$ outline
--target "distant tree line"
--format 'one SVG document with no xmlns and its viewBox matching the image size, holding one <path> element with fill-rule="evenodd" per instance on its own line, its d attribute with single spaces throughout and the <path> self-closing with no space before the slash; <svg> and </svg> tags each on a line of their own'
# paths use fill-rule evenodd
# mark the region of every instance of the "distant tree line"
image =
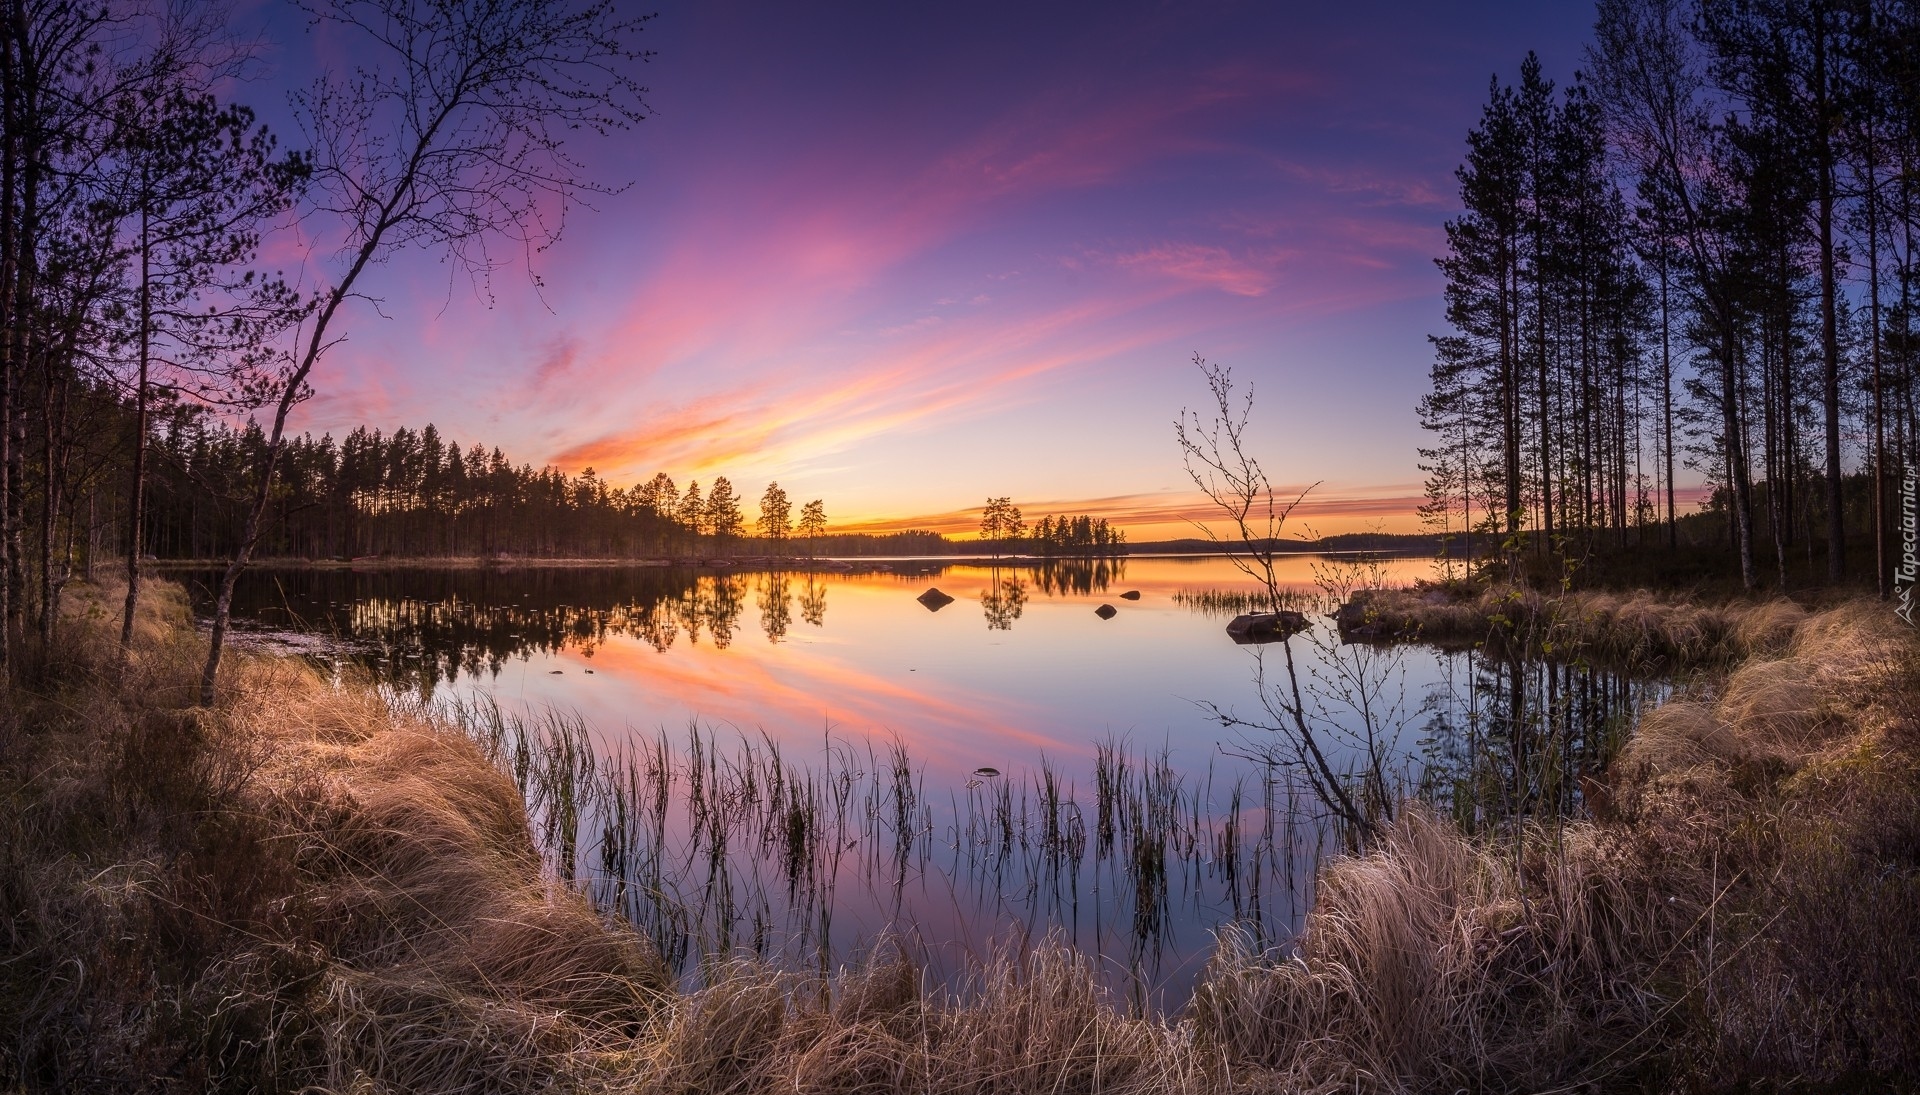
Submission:
<svg viewBox="0 0 1920 1095">
<path fill-rule="evenodd" d="M 736 553 L 743 550 L 789 554 L 816 550 L 827 526 L 824 503 L 817 499 L 804 505 L 800 525 L 793 524 L 784 491 L 774 482 L 762 494 L 757 540 L 748 537 L 739 492 L 724 475 L 680 490 L 664 473 L 627 489 L 613 486 L 589 467 L 577 475 L 511 462 L 498 447 L 462 446 L 431 426 L 375 431 L 358 427 L 337 442 L 329 435 L 290 437 L 283 443 L 278 474 L 257 549 L 263 555 L 317 559 L 365 556 L 452 557 L 507 555 L 538 557 L 602 557 Z M 163 558 L 216 558 L 232 553 L 243 533 L 244 500 L 252 491 L 266 440 L 257 423 L 231 427 L 185 407 L 163 420 L 151 441 L 153 463 L 144 551 Z M 98 513 L 111 535 L 119 510 Z"/>
<path fill-rule="evenodd" d="M 812 499 L 796 509 L 777 481 L 762 490 L 750 534 L 739 489 L 725 475 L 680 486 L 664 472 L 623 489 L 588 468 L 577 475 L 512 461 L 499 447 L 458 443 L 430 424 L 420 429 L 354 429 L 340 439 L 304 434 L 286 438 L 256 550 L 263 556 L 320 560 L 376 556 L 416 558 L 510 556 L 536 558 L 692 557 L 713 555 L 882 556 L 973 554 L 981 544 L 916 530 L 879 534 L 830 532 L 824 499 Z M 239 541 L 267 439 L 256 421 L 228 424 L 199 406 L 173 401 L 149 413 L 148 471 L 141 554 L 163 559 L 217 559 L 231 554 Z M 1052 558 L 1121 554 L 1126 537 L 1102 518 L 1049 516 L 1030 529 L 1010 523 L 1003 548 Z M 125 497 L 97 475 L 82 482 L 81 512 L 68 526 L 67 560 L 82 567 L 123 542 L 127 526 Z M 95 392 L 88 417 L 103 425 L 101 459 L 110 464 L 130 450 L 133 412 L 106 392 Z"/>
<path fill-rule="evenodd" d="M 1594 551 L 1677 544 L 1683 528 L 1676 483 L 1703 479 L 1723 527 L 1730 568 L 1747 588 L 1787 584 L 1796 557 L 1804 580 L 1874 572 L 1884 593 L 1895 553 L 1893 487 L 1915 458 L 1916 264 L 1920 208 L 1920 6 L 1881 0 L 1602 0 L 1586 66 L 1570 85 L 1558 89 L 1529 54 L 1513 86 L 1496 80 L 1457 174 L 1464 212 L 1447 225 L 1446 332 L 1434 337 L 1430 389 L 1418 409 L 1433 442 L 1421 450 L 1428 524 L 1460 554 L 1518 564 L 1531 555 L 1569 560 Z M 1867 546 L 1849 571 L 1848 538 Z"/>
</svg>

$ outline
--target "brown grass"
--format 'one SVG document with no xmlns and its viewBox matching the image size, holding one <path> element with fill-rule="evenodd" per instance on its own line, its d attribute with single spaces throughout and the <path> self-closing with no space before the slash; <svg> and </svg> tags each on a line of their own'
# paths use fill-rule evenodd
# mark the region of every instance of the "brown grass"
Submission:
<svg viewBox="0 0 1920 1095">
<path fill-rule="evenodd" d="M 1356 638 L 1423 641 L 1446 645 L 1486 643 L 1511 644 L 1557 656 L 1586 655 L 1645 670 L 1664 671 L 1725 667 L 1749 657 L 1783 652 L 1810 613 L 1789 599 L 1705 604 L 1680 596 L 1635 592 L 1577 591 L 1551 597 L 1529 588 L 1512 586 L 1479 587 L 1456 583 L 1450 586 L 1361 591 L 1347 609 L 1348 633 Z"/>
<path fill-rule="evenodd" d="M 668 990 L 661 967 L 633 933 L 603 921 L 581 895 L 545 879 L 517 794 L 469 740 L 442 727 L 394 716 L 371 688 L 337 687 L 297 660 L 236 657 L 222 706 L 210 713 L 182 707 L 195 651 L 177 597 L 156 598 L 125 673 L 112 642 L 86 633 L 97 599 L 80 596 L 65 685 L 24 714 L 34 725 L 7 787 L 16 801 L 3 886 L 13 921 L 30 920 L 38 938 L 14 941 L 8 972 L 36 970 L 35 979 L 6 978 L 5 1006 L 30 1017 L 31 1033 L 0 1060 L 25 1085 L 130 1084 L 177 1073 L 217 1086 L 405 1090 L 519 1090 L 598 1069 L 580 1048 L 647 1023 Z"/>
<path fill-rule="evenodd" d="M 698 992 L 677 991 L 646 943 L 544 872 L 514 788 L 463 735 L 290 660 L 237 657 L 218 710 L 186 708 L 197 645 L 172 594 L 153 600 L 132 664 L 122 667 L 110 638 L 112 590 L 80 591 L 55 680 L 14 694 L 0 726 L 0 1087 L 11 1089 L 416 1091 L 919 1092 L 1503 1091 L 1632 1087 L 1714 1090 L 1899 1083 L 1920 1060 L 1920 648 L 1882 606 L 1706 608 L 1645 597 L 1587 597 L 1557 608 L 1509 599 L 1510 619 L 1546 620 L 1628 651 L 1745 662 L 1647 715 L 1615 768 L 1610 816 L 1469 839 L 1430 812 L 1412 807 L 1367 853 L 1328 862 L 1302 936 L 1280 953 L 1227 929 L 1188 1007 L 1166 1018 L 1129 1015 L 1100 988 L 1089 959 L 1052 940 L 992 953 L 955 990 L 930 989 L 904 946 L 887 943 L 830 980 L 744 963 L 710 966 Z"/>
</svg>

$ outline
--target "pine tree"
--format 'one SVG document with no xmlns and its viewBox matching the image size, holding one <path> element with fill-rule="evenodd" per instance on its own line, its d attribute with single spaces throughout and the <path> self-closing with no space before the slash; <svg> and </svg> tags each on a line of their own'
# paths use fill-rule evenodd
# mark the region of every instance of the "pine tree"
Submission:
<svg viewBox="0 0 1920 1095">
<path fill-rule="evenodd" d="M 702 495 L 700 486 L 697 480 L 692 480 L 679 500 L 678 521 L 690 536 L 698 537 L 711 531 L 706 503 Z"/>
<path fill-rule="evenodd" d="M 806 503 L 802 508 L 799 520 L 799 532 L 808 539 L 808 552 L 810 559 L 814 552 L 815 543 L 819 537 L 825 534 L 827 526 L 827 517 L 823 500 L 815 499 Z"/>
<path fill-rule="evenodd" d="M 760 513 L 756 524 L 761 536 L 775 543 L 777 550 L 783 549 L 785 542 L 792 532 L 791 505 L 785 492 L 776 482 L 772 482 L 766 489 L 760 502 Z"/>
<path fill-rule="evenodd" d="M 715 478 L 707 497 L 705 509 L 705 524 L 709 534 L 723 545 L 726 541 L 737 538 L 744 534 L 743 516 L 738 499 L 729 480 L 723 476 Z"/>
</svg>

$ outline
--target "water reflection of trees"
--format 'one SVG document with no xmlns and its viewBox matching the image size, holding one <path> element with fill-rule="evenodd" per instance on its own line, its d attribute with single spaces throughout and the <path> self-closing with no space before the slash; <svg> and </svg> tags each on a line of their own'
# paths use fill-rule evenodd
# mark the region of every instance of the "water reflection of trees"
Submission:
<svg viewBox="0 0 1920 1095">
<path fill-rule="evenodd" d="M 792 599 L 788 587 L 788 575 L 778 572 L 770 572 L 760 576 L 757 586 L 756 605 L 759 611 L 762 628 L 770 642 L 777 642 L 784 638 L 792 620 Z"/>
<path fill-rule="evenodd" d="M 826 609 L 826 586 L 815 575 L 808 573 L 805 577 L 804 584 L 798 596 L 798 606 L 803 620 L 812 626 L 819 627 L 823 626 Z"/>
<path fill-rule="evenodd" d="M 734 642 L 749 593 L 754 592 L 767 638 L 777 641 L 791 624 L 793 575 L 760 575 L 756 590 L 747 574 L 716 574 L 675 567 L 628 571 L 401 571 L 364 574 L 336 570 L 268 574 L 236 591 L 235 615 L 263 625 L 318 634 L 337 640 L 337 650 L 401 689 L 428 694 L 440 683 L 461 676 L 497 676 L 511 660 L 570 647 L 589 652 L 612 636 L 631 636 L 664 653 L 681 640 L 724 648 Z M 808 575 L 801 599 L 802 617 L 818 626 L 824 622 L 825 591 L 818 577 Z"/>
<path fill-rule="evenodd" d="M 512 659 L 569 647 L 590 649 L 613 635 L 633 637 L 664 653 L 681 641 L 725 648 L 737 640 L 741 616 L 750 597 L 768 642 L 782 642 L 797 621 L 824 628 L 831 577 L 812 572 L 717 573 L 691 568 L 646 568 L 486 570 L 301 570 L 250 574 L 236 591 L 235 617 L 257 625 L 337 639 L 338 651 L 408 690 L 427 690 L 459 675 L 494 676 Z M 1124 576 L 1124 561 L 1113 559 L 1058 559 L 996 569 L 983 603 L 990 629 L 1010 629 L 1034 592 L 1050 596 L 1099 592 Z M 206 602 L 217 574 L 190 572 L 184 576 L 196 597 Z M 946 564 L 936 564 L 915 579 L 944 572 Z"/>
<path fill-rule="evenodd" d="M 1003 573 L 1000 567 L 992 568 L 989 587 L 981 593 L 981 600 L 988 630 L 1011 630 L 1014 621 L 1021 616 L 1027 597 L 1025 584 L 1016 572 Z"/>
<path fill-rule="evenodd" d="M 1531 817 L 1565 815 L 1588 806 L 1588 793 L 1603 786 L 1602 773 L 1631 730 L 1639 710 L 1663 697 L 1667 685 L 1582 661 L 1550 661 L 1510 652 L 1470 651 L 1442 660 L 1442 677 L 1427 696 L 1422 793 L 1470 830 Z"/>
<path fill-rule="evenodd" d="M 1082 595 L 1104 591 L 1114 582 L 1124 577 L 1124 561 L 1110 558 L 1068 558 L 1039 561 L 1025 566 L 996 566 L 990 569 L 989 583 L 980 598 L 988 630 L 1009 630 L 1022 615 L 1026 603 L 1034 592 L 1047 596 Z"/>
<path fill-rule="evenodd" d="M 1027 578 L 1038 591 L 1049 596 L 1072 594 L 1085 595 L 1096 592 L 1104 592 L 1111 584 L 1125 577 L 1125 560 L 1110 558 L 1059 558 L 1037 563 L 1026 568 Z"/>
</svg>

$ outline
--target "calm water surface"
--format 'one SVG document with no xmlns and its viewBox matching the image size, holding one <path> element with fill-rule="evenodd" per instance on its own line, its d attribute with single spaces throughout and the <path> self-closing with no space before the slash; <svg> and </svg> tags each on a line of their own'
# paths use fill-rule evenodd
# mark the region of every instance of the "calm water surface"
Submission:
<svg viewBox="0 0 1920 1095">
<path fill-rule="evenodd" d="M 361 665 L 394 690 L 436 703 L 496 704 L 508 718 L 577 717 L 594 753 L 630 764 L 635 801 L 658 799 L 659 811 L 589 803 L 577 836 L 565 825 L 566 862 L 691 970 L 704 952 L 749 949 L 798 961 L 840 960 L 889 929 L 910 932 L 936 972 L 1001 940 L 1060 932 L 1101 959 L 1111 979 L 1144 1002 L 1185 991 L 1219 928 L 1233 922 L 1277 943 L 1297 928 L 1328 827 L 1282 772 L 1255 759 L 1271 738 L 1220 727 L 1205 703 L 1263 720 L 1257 673 L 1275 673 L 1277 648 L 1237 646 L 1222 630 L 1229 614 L 1185 604 L 1182 593 L 1256 589 L 1230 561 L 1216 557 L 1138 558 L 1002 568 L 907 560 L 876 572 L 720 572 L 670 568 L 253 571 L 237 589 L 235 613 L 256 641 Z M 1388 653 L 1341 647 L 1324 624 L 1292 645 L 1309 682 L 1361 673 L 1389 706 L 1381 726 L 1409 779 L 1467 790 L 1495 778 L 1563 798 L 1646 688 L 1580 667 L 1509 663 L 1411 645 Z M 1282 579 L 1305 590 L 1340 562 L 1288 558 Z M 1383 577 L 1398 585 L 1432 573 L 1431 559 L 1387 561 Z M 1320 685 L 1329 717 L 1359 728 L 1334 686 Z M 202 607 L 216 574 L 184 574 Z M 933 611 L 916 598 L 936 586 L 954 600 Z M 1552 742 L 1550 756 L 1515 744 L 1522 739 Z"/>
</svg>

